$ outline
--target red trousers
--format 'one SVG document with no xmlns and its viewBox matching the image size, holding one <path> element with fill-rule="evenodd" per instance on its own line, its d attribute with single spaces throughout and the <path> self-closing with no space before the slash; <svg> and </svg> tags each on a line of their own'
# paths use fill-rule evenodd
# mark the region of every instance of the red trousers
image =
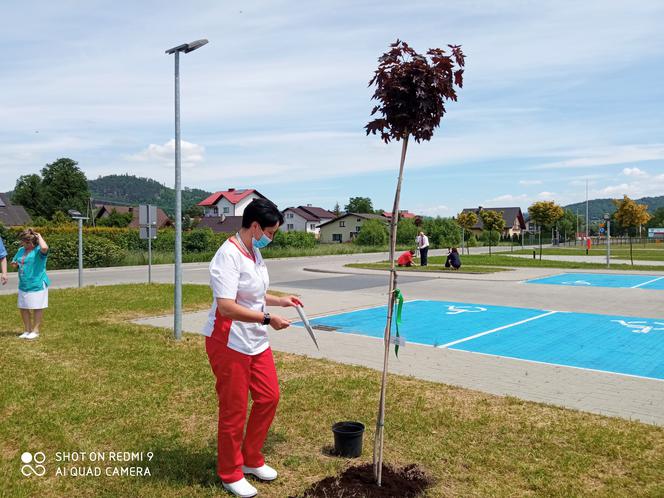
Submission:
<svg viewBox="0 0 664 498">
<path fill-rule="evenodd" d="M 277 408 L 279 397 L 279 387 L 272 352 L 270 348 L 257 355 L 247 355 L 228 348 L 225 341 L 210 337 L 206 337 L 206 349 L 210 364 L 216 378 L 216 387 L 219 403 L 218 438 L 218 458 L 217 473 L 223 482 L 232 483 L 244 478 L 241 466 L 260 467 L 265 463 L 261 450 Z M 248 401 L 250 391 L 253 403 L 243 439 Z"/>
</svg>

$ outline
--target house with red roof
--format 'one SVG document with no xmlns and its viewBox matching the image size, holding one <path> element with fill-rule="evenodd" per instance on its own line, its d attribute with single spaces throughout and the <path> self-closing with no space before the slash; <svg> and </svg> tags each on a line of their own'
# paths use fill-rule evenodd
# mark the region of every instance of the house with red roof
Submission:
<svg viewBox="0 0 664 498">
<path fill-rule="evenodd" d="M 217 217 L 224 216 L 229 217 L 238 216 L 242 216 L 245 208 L 253 199 L 267 198 L 254 189 L 243 189 L 229 188 L 228 190 L 216 192 L 197 204 L 204 209 L 204 217 Z"/>
<path fill-rule="evenodd" d="M 318 238 L 320 225 L 335 218 L 335 214 L 323 208 L 317 207 L 307 204 L 306 206 L 290 207 L 283 210 L 282 213 L 284 217 L 284 223 L 280 229 L 284 231 L 301 231 L 315 234 Z"/>
</svg>

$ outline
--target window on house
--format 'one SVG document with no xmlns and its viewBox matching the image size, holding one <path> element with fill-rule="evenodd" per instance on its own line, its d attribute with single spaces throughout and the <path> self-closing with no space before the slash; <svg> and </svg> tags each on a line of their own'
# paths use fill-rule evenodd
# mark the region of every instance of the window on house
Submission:
<svg viewBox="0 0 664 498">
<path fill-rule="evenodd" d="M 356 232 L 359 232 L 361 228 L 360 226 L 356 226 Z"/>
<path fill-rule="evenodd" d="M 333 234 L 332 236 L 332 240 L 335 242 L 342 242 L 342 234 Z"/>
<path fill-rule="evenodd" d="M 287 212 L 287 218 L 290 219 L 294 218 L 294 214 L 289 212 L 288 214 Z"/>
<path fill-rule="evenodd" d="M 294 224 L 287 224 L 287 229 L 289 230 L 293 230 L 294 228 Z"/>
<path fill-rule="evenodd" d="M 339 224 L 340 227 L 345 227 L 345 221 L 340 221 Z"/>
<path fill-rule="evenodd" d="M 356 220 L 357 222 L 361 222 L 362 219 L 361 218 L 357 218 Z"/>
<path fill-rule="evenodd" d="M 224 214 L 228 214 L 229 212 L 229 207 L 225 207 L 224 206 L 223 211 Z"/>
<path fill-rule="evenodd" d="M 315 230 L 316 226 L 316 224 L 312 223 L 311 225 L 310 223 L 310 228 L 311 230 Z"/>
</svg>

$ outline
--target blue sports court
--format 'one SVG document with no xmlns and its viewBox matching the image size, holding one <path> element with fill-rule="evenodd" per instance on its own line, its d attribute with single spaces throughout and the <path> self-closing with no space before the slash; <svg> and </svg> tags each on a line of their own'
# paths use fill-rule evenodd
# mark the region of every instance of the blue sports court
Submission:
<svg viewBox="0 0 664 498">
<path fill-rule="evenodd" d="M 650 275 L 603 274 L 587 273 L 565 273 L 557 275 L 525 281 L 526 283 L 533 284 L 542 284 L 559 285 L 579 287 L 601 287 L 624 288 L 639 288 L 651 290 L 664 290 L 664 276 Z"/>
<path fill-rule="evenodd" d="M 453 302 L 420 300 L 404 303 L 400 333 L 407 342 L 523 360 L 653 378 L 664 380 L 664 318 L 641 318 L 565 312 Z M 327 330 L 382 338 L 388 307 L 384 306 L 311 319 L 311 325 L 322 335 Z"/>
</svg>

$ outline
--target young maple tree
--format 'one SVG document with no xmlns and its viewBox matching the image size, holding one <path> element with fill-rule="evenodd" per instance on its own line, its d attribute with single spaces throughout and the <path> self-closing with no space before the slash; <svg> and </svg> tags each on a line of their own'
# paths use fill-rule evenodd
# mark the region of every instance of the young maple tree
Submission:
<svg viewBox="0 0 664 498">
<path fill-rule="evenodd" d="M 411 136 L 418 142 L 430 140 L 446 111 L 445 102 L 449 100 L 457 101 L 456 87 L 462 88 L 465 57 L 459 45 L 448 45 L 450 54 L 439 48 L 427 50 L 426 56 L 418 53 L 405 42 L 398 40 L 379 59 L 379 65 L 368 86 L 376 86 L 372 99 L 378 102 L 371 112 L 371 116 L 380 115 L 365 126 L 367 135 L 380 133 L 381 138 L 386 144 L 393 140 L 402 141 L 401 160 L 390 225 L 390 276 L 388 290 L 388 313 L 384 336 L 385 352 L 373 455 L 374 474 L 377 484 L 381 486 L 382 472 L 386 388 L 393 310 L 398 292 L 395 256 L 400 195 L 408 141 Z"/>
</svg>

